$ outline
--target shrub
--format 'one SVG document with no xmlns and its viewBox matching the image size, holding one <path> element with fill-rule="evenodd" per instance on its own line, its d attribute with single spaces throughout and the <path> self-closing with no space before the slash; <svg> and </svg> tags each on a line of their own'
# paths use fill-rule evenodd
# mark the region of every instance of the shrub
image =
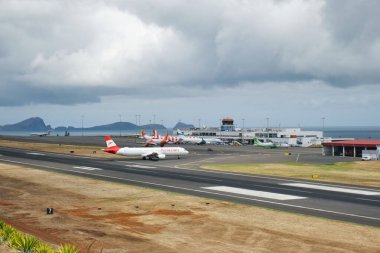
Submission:
<svg viewBox="0 0 380 253">
<path fill-rule="evenodd" d="M 9 240 L 10 236 L 11 238 L 12 236 L 16 231 L 14 228 L 6 224 L 2 226 L 2 231 L 1 238 L 2 236 L 2 241 L 6 241 Z"/>
<path fill-rule="evenodd" d="M 35 253 L 56 253 L 56 251 L 51 247 L 45 244 L 41 243 L 35 248 Z"/>
<path fill-rule="evenodd" d="M 0 229 L 1 231 L 4 225 L 5 227 L 5 223 L 4 222 L 0 220 Z"/>
<path fill-rule="evenodd" d="M 62 246 L 58 249 L 57 253 L 78 253 L 78 251 L 75 246 L 69 245 L 65 245 L 63 246 Z"/>
<path fill-rule="evenodd" d="M 17 232 L 15 232 L 11 238 L 10 236 L 9 244 L 10 246 L 15 248 L 19 250 L 20 252 L 21 253 L 34 253 L 34 249 L 39 246 L 40 242 L 34 237 L 29 235 L 27 235 Z"/>
</svg>

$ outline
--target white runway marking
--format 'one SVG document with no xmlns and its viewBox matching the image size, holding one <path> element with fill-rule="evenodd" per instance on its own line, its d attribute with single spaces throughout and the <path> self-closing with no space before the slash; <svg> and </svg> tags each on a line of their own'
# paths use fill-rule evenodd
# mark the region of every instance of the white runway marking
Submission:
<svg viewBox="0 0 380 253">
<path fill-rule="evenodd" d="M 77 166 L 73 167 L 73 168 L 85 170 L 91 170 L 89 171 L 98 170 L 103 170 L 99 168 L 88 167 L 82 166 Z"/>
<path fill-rule="evenodd" d="M 25 153 L 27 154 L 34 155 L 43 156 L 46 154 L 39 153 L 31 152 L 29 153 Z"/>
<path fill-rule="evenodd" d="M 135 164 L 133 165 L 134 164 L 129 164 L 124 166 L 137 168 L 148 169 L 152 169 L 157 168 L 152 166 L 140 165 Z"/>
<path fill-rule="evenodd" d="M 354 194 L 369 195 L 380 195 L 380 192 L 364 190 L 354 189 L 348 188 L 336 187 L 324 185 L 319 185 L 300 183 L 282 183 L 281 185 L 291 186 L 298 187 L 313 189 L 330 191 L 339 192 L 350 193 Z"/>
<path fill-rule="evenodd" d="M 302 199 L 306 199 L 306 197 L 295 196 L 291 195 L 281 194 L 269 192 L 246 189 L 224 186 L 215 186 L 213 187 L 202 187 L 205 189 L 219 191 L 244 195 L 253 196 L 257 197 L 274 199 L 279 200 L 287 200 Z"/>
<path fill-rule="evenodd" d="M 98 177 L 102 177 L 103 178 L 120 180 L 122 181 L 136 183 L 143 183 L 148 185 L 165 187 L 173 189 L 178 189 L 185 190 L 193 192 L 201 193 L 205 193 L 218 196 L 235 197 L 233 198 L 239 199 L 248 200 L 277 205 L 297 208 L 306 210 L 310 210 L 322 212 L 327 213 L 342 215 L 350 217 L 356 217 L 373 220 L 380 221 L 380 218 L 373 217 L 354 214 L 350 213 L 346 213 L 329 210 L 309 207 L 277 202 L 267 200 L 257 199 L 240 196 L 236 196 L 214 192 L 207 191 L 187 188 L 170 185 L 161 184 L 150 182 L 117 177 L 104 175 L 96 175 Z M 12 160 L 4 159 L 0 159 L 0 161 L 11 162 L 11 163 L 27 165 L 34 166 L 42 167 L 43 168 L 47 168 L 60 171 L 73 172 L 84 175 L 95 175 L 88 172 L 71 170 L 52 166 L 41 165 L 25 162 L 16 161 Z"/>
</svg>

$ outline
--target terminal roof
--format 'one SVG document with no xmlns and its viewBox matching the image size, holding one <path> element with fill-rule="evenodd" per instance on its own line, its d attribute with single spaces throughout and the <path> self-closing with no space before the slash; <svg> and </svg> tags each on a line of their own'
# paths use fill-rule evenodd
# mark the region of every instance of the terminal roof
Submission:
<svg viewBox="0 0 380 253">
<path fill-rule="evenodd" d="M 358 146 L 373 147 L 380 146 L 380 140 L 341 140 L 343 141 L 339 141 L 327 142 L 321 144 L 324 146 Z"/>
</svg>

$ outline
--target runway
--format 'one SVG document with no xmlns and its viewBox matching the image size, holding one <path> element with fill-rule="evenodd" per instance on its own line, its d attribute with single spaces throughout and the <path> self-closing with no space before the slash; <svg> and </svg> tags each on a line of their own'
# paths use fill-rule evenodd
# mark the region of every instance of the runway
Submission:
<svg viewBox="0 0 380 253">
<path fill-rule="evenodd" d="M 375 226 L 380 227 L 380 189 L 361 187 L 355 187 L 335 184 L 321 183 L 264 176 L 259 176 L 217 171 L 210 171 L 196 168 L 173 165 L 167 163 L 132 160 L 121 160 L 90 158 L 41 152 L 4 148 L 0 148 L 0 162 L 12 163 L 30 166 L 35 168 L 122 183 L 136 185 L 208 198 L 234 202 L 286 211 Z M 191 158 L 186 158 L 180 161 L 184 164 L 192 162 Z"/>
</svg>

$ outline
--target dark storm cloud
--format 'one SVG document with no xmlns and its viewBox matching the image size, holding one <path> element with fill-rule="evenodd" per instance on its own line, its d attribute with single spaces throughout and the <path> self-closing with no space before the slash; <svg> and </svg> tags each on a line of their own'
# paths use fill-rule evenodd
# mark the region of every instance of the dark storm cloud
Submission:
<svg viewBox="0 0 380 253">
<path fill-rule="evenodd" d="M 75 87 L 70 88 L 60 87 L 49 88 L 45 87 L 33 87 L 28 84 L 15 83 L 11 85 L 0 85 L 0 106 L 17 106 L 35 104 L 50 104 L 69 105 L 86 103 L 95 102 L 100 102 L 98 91 L 91 89 L 86 89 L 82 87 Z"/>
<path fill-rule="evenodd" d="M 239 86 L 243 83 L 259 84 L 304 81 L 306 85 L 314 80 L 338 87 L 348 87 L 380 83 L 380 3 L 376 1 L 303 1 L 299 0 L 279 1 L 260 0 L 254 1 L 223 0 L 197 1 L 82 1 L 13 1 L 0 3 L 0 106 L 46 103 L 55 104 L 75 104 L 99 102 L 103 95 L 118 95 L 165 98 L 175 96 L 197 96 L 196 89 L 222 88 Z"/>
</svg>

